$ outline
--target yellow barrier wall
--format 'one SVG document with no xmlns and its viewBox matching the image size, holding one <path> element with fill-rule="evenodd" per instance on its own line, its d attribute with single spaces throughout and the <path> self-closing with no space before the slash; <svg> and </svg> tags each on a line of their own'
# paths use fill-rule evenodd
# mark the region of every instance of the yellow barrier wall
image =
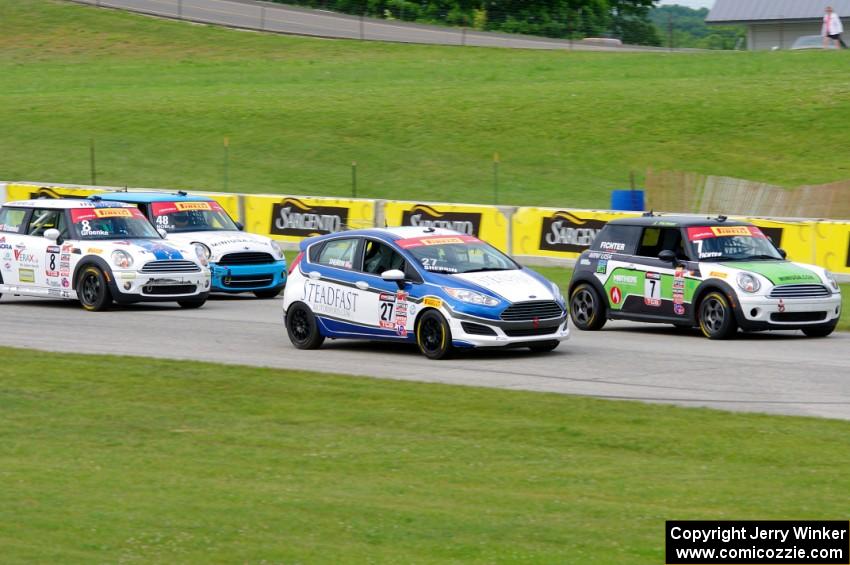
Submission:
<svg viewBox="0 0 850 565">
<path fill-rule="evenodd" d="M 824 221 L 816 224 L 814 228 L 816 240 L 816 252 L 815 263 L 833 272 L 850 275 L 850 222 L 828 222 Z"/>
<path fill-rule="evenodd" d="M 598 231 L 609 221 L 614 219 L 639 216 L 641 213 L 591 211 L 587 210 L 570 210 L 549 208 L 520 207 L 512 217 L 512 232 L 513 236 L 512 253 L 516 255 L 540 256 L 576 259 L 581 252 L 588 248 Z"/>
<path fill-rule="evenodd" d="M 307 237 L 350 229 L 374 227 L 375 209 L 375 200 L 343 199 L 261 195 L 244 195 L 245 216 L 245 229 L 250 232 L 265 235 L 282 241 L 297 242 Z"/>
<path fill-rule="evenodd" d="M 93 194 L 114 192 L 118 190 L 99 187 L 71 186 L 58 186 L 46 184 L 32 184 L 12 183 L 7 185 L 7 200 L 10 201 L 44 197 L 59 198 L 72 196 L 77 197 L 86 197 Z M 228 213 L 234 220 L 239 220 L 239 195 L 223 193 L 186 191 L 191 195 L 207 197 L 216 200 Z M 173 192 L 161 190 L 149 190 L 153 192 Z M 134 189 L 130 192 L 142 191 L 139 189 Z"/>
<path fill-rule="evenodd" d="M 815 262 L 816 251 L 815 222 L 807 220 L 796 221 L 792 220 L 775 220 L 760 218 L 750 218 L 744 217 L 739 219 L 750 222 L 760 227 L 765 234 L 771 237 L 775 245 L 785 250 L 789 260 L 811 264 Z"/>
<path fill-rule="evenodd" d="M 478 237 L 503 251 L 508 252 L 508 231 L 509 221 L 505 214 L 496 206 L 437 203 L 421 203 L 401 201 L 387 201 L 384 207 L 384 218 L 388 226 L 416 226 L 444 228 L 450 229 Z"/>
</svg>

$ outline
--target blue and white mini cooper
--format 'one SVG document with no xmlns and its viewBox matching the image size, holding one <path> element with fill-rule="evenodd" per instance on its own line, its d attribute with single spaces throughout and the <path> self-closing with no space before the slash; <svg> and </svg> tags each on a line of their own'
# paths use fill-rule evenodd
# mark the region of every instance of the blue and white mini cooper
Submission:
<svg viewBox="0 0 850 565">
<path fill-rule="evenodd" d="M 569 336 L 567 309 L 557 285 L 519 264 L 490 245 L 473 237 L 445 229 L 400 227 L 396 228 L 349 231 L 306 239 L 301 243 L 299 255 L 292 264 L 283 302 L 284 320 L 290 340 L 299 349 L 317 349 L 326 338 L 374 339 L 415 342 L 423 354 L 432 359 L 446 358 L 455 349 L 483 347 L 527 347 L 537 352 L 551 351 Z"/>
<path fill-rule="evenodd" d="M 228 293 L 251 292 L 259 298 L 272 298 L 278 295 L 286 283 L 286 263 L 281 246 L 271 238 L 244 232 L 215 200 L 206 197 L 191 195 L 181 192 L 171 194 L 159 192 L 117 192 L 98 195 L 102 200 L 126 202 L 136 205 L 155 226 L 165 232 L 169 241 L 185 245 L 200 245 L 209 261 L 212 274 L 212 291 Z"/>
</svg>

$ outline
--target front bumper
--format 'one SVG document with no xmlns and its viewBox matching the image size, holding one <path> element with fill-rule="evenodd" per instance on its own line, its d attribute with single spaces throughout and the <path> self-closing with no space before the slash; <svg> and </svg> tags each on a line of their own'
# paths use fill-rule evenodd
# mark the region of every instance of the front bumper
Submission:
<svg viewBox="0 0 850 565">
<path fill-rule="evenodd" d="M 131 270 L 116 270 L 111 273 L 110 287 L 114 300 L 119 303 L 171 301 L 196 298 L 200 298 L 207 295 L 210 290 L 210 272 L 206 270 L 199 272 L 151 274 L 145 274 Z"/>
<path fill-rule="evenodd" d="M 447 316 L 452 335 L 453 346 L 462 348 L 477 347 L 520 347 L 536 343 L 556 340 L 561 342 L 570 338 L 569 318 L 566 314 L 559 318 L 535 321 L 507 322 L 463 315 Z"/>
<path fill-rule="evenodd" d="M 214 263 L 210 264 L 212 275 L 212 292 L 229 292 L 233 293 L 265 290 L 275 288 L 282 288 L 285 284 L 287 279 L 286 262 L 283 260 L 272 263 L 267 263 L 256 265 L 228 265 L 222 266 Z"/>
<path fill-rule="evenodd" d="M 736 311 L 738 324 L 745 330 L 786 329 L 790 330 L 833 323 L 837 322 L 841 312 L 841 295 L 837 293 L 825 298 L 778 299 L 761 296 L 738 296 L 739 307 Z"/>
</svg>

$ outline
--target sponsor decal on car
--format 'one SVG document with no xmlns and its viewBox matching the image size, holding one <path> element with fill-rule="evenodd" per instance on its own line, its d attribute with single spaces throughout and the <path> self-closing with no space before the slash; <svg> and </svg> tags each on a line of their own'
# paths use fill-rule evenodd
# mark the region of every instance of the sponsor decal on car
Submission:
<svg viewBox="0 0 850 565">
<path fill-rule="evenodd" d="M 12 245 L 6 242 L 6 240 L 5 236 L 1 237 L 0 238 L 0 249 L 12 249 Z"/>
<path fill-rule="evenodd" d="M 605 251 L 610 252 L 621 252 L 625 250 L 625 243 L 617 242 L 612 242 L 604 241 L 600 243 L 600 248 Z"/>
<path fill-rule="evenodd" d="M 705 226 L 703 227 L 691 227 L 687 228 L 688 240 L 695 241 L 720 237 L 731 237 L 738 236 L 766 238 L 765 234 L 757 226 Z"/>
<path fill-rule="evenodd" d="M 710 277 L 718 278 L 722 279 L 726 279 L 728 275 L 727 274 L 727 273 L 716 271 L 711 271 L 709 274 Z"/>
<path fill-rule="evenodd" d="M 684 268 L 680 266 L 675 269 L 672 287 L 672 292 L 674 307 L 674 313 L 677 315 L 682 315 L 685 313 L 684 302 L 685 278 L 685 272 Z"/>
<path fill-rule="evenodd" d="M 407 226 L 422 227 L 444 228 L 474 236 L 478 235 L 481 224 L 481 214 L 468 212 L 442 212 L 431 206 L 416 204 L 412 209 L 403 211 L 401 225 Z"/>
<path fill-rule="evenodd" d="M 202 210 L 209 211 L 214 209 L 209 202 L 174 202 L 176 210 L 181 211 L 191 211 Z M 219 209 L 221 208 L 217 205 Z"/>
<path fill-rule="evenodd" d="M 19 282 L 35 283 L 35 275 L 33 269 L 28 269 L 21 268 L 19 271 Z"/>
<path fill-rule="evenodd" d="M 270 233 L 278 235 L 307 237 L 324 234 L 335 233 L 343 230 L 348 222 L 349 208 L 343 207 L 321 206 L 311 206 L 298 199 L 292 198 L 285 198 L 279 203 L 273 204 L 272 211 Z"/>
<path fill-rule="evenodd" d="M 438 298 L 426 297 L 424 300 L 424 305 L 430 307 L 436 308 L 440 308 L 442 305 L 442 300 Z"/>
<path fill-rule="evenodd" d="M 359 295 L 357 291 L 340 288 L 331 287 L 322 283 L 309 280 L 304 280 L 303 300 L 311 305 L 312 309 L 316 312 L 341 317 L 350 318 L 357 310 L 357 299 Z"/>
<path fill-rule="evenodd" d="M 622 292 L 620 288 L 616 286 L 611 288 L 610 293 L 609 292 L 611 302 L 616 305 L 619 305 L 622 299 Z"/>
<path fill-rule="evenodd" d="M 93 210 L 94 214 L 97 218 L 106 218 L 117 217 L 128 218 L 133 217 L 133 215 L 130 208 L 102 208 Z"/>
<path fill-rule="evenodd" d="M 460 236 L 441 236 L 421 237 L 398 240 L 396 242 L 397 245 L 405 249 L 423 246 L 443 245 L 454 244 L 460 244 L 474 242 L 481 242 L 476 237 L 465 235 Z"/>
<path fill-rule="evenodd" d="M 569 212 L 563 211 L 558 211 L 549 216 L 542 219 L 539 248 L 543 250 L 569 252 L 582 252 L 590 246 L 598 233 L 606 225 L 605 221 L 590 219 L 582 219 Z"/>
</svg>

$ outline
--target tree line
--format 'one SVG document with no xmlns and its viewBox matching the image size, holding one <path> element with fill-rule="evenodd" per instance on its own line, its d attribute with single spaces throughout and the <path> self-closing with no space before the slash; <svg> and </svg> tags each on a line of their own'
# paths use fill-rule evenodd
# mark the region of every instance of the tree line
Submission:
<svg viewBox="0 0 850 565">
<path fill-rule="evenodd" d="M 351 14 L 416 22 L 460 26 L 481 30 L 575 39 L 587 37 L 615 37 L 632 44 L 661 45 L 661 37 L 649 18 L 650 10 L 658 0 L 274 0 L 280 2 L 336 11 Z"/>
</svg>

